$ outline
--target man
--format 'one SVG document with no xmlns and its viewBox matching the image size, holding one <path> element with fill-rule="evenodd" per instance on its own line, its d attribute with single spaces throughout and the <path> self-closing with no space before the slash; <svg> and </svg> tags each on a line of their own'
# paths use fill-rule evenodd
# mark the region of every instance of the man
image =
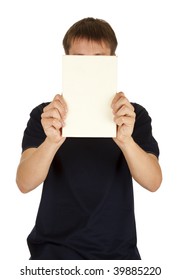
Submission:
<svg viewBox="0 0 180 280">
<path fill-rule="evenodd" d="M 136 244 L 136 233 L 132 179 L 136 180 L 141 186 L 153 192 L 159 188 L 162 180 L 161 170 L 158 161 L 159 151 L 157 141 L 152 137 L 151 120 L 146 110 L 142 106 L 130 102 L 122 92 L 115 95 L 111 105 L 117 127 L 117 133 L 115 138 L 62 138 L 62 130 L 66 123 L 66 117 L 68 113 L 68 105 L 61 95 L 56 95 L 52 102 L 41 104 L 32 110 L 24 135 L 22 145 L 23 151 L 17 171 L 17 185 L 22 192 L 27 193 L 43 183 L 43 191 L 35 226 L 28 238 L 28 244 L 32 259 L 141 259 Z M 109 24 L 102 20 L 91 18 L 85 18 L 74 24 L 67 32 L 62 43 L 67 55 L 115 55 L 117 40 L 114 32 Z"/>
</svg>

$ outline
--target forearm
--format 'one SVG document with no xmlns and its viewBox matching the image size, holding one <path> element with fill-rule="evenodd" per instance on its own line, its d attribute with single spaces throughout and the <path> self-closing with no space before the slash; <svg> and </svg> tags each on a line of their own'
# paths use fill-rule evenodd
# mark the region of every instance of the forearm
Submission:
<svg viewBox="0 0 180 280">
<path fill-rule="evenodd" d="M 125 157 L 132 176 L 134 180 L 142 186 L 150 191 L 156 191 L 159 187 L 161 183 L 162 179 L 162 176 L 161 169 L 158 162 L 157 158 L 153 155 L 146 152 L 137 145 L 131 137 L 130 140 L 125 144 L 121 144 L 117 142 L 116 142 L 121 149 Z"/>
<path fill-rule="evenodd" d="M 42 183 L 45 179 L 48 173 L 49 169 L 50 166 L 55 154 L 60 146 L 60 144 L 53 144 L 49 142 L 46 137 L 46 139 L 38 148 L 34 149 L 29 149 L 29 151 L 25 151 L 25 155 L 23 156 L 22 157 L 19 165 L 17 171 L 16 181 L 19 188 L 23 193 L 26 193 L 34 189 Z"/>
</svg>

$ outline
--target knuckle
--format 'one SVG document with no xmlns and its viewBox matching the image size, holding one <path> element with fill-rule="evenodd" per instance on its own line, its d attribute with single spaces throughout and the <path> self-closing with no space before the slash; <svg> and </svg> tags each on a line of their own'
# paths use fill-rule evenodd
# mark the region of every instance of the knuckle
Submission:
<svg viewBox="0 0 180 280">
<path fill-rule="evenodd" d="M 41 114 L 41 123 L 43 126 L 44 122 L 45 119 L 43 114 Z"/>
<path fill-rule="evenodd" d="M 56 119 L 53 119 L 52 122 L 52 126 L 54 126 L 56 128 L 60 128 L 61 126 L 61 122 Z"/>
<path fill-rule="evenodd" d="M 57 126 L 57 122 L 58 123 L 56 119 L 52 119 L 52 126 Z"/>
<path fill-rule="evenodd" d="M 52 109 L 51 115 L 53 119 L 56 117 L 56 110 L 54 109 Z"/>
<path fill-rule="evenodd" d="M 56 99 L 55 101 L 54 99 L 52 103 L 53 107 L 54 108 L 58 109 L 60 105 L 60 101 Z"/>
<path fill-rule="evenodd" d="M 58 118 L 58 111 L 55 107 L 53 110 L 52 108 L 52 118 Z"/>
<path fill-rule="evenodd" d="M 56 109 L 58 102 L 57 100 L 53 100 L 52 103 L 53 107 L 55 107 Z"/>
<path fill-rule="evenodd" d="M 56 127 L 57 123 L 56 119 L 52 119 L 52 126 L 55 127 Z"/>
<path fill-rule="evenodd" d="M 49 109 L 51 105 L 51 103 L 50 103 L 44 107 L 42 111 L 45 112 L 47 112 Z"/>
</svg>

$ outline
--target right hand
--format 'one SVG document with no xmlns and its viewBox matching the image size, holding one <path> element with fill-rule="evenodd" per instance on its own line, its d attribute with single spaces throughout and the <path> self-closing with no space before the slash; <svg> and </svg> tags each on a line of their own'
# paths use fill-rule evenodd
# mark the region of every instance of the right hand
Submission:
<svg viewBox="0 0 180 280">
<path fill-rule="evenodd" d="M 45 107 L 44 106 L 43 112 L 41 116 L 41 123 L 45 133 L 50 142 L 56 144 L 62 144 L 65 140 L 66 139 L 62 137 L 62 129 L 65 124 L 65 120 L 67 112 L 67 106 L 65 101 L 62 95 L 57 94 L 51 103 Z"/>
</svg>

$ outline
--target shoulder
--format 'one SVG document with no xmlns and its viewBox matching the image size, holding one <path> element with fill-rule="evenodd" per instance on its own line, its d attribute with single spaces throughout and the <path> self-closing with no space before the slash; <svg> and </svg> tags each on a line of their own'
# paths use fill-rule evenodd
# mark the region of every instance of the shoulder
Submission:
<svg viewBox="0 0 180 280">
<path fill-rule="evenodd" d="M 142 105 L 135 103 L 131 103 L 133 106 L 135 111 L 136 117 L 134 129 L 134 134 L 138 133 L 136 132 L 146 133 L 151 130 L 152 127 L 151 126 L 152 120 L 148 112 Z"/>
<path fill-rule="evenodd" d="M 41 124 L 41 115 L 43 111 L 43 108 L 49 104 L 50 103 L 46 102 L 40 104 L 31 110 L 33 111 L 30 112 L 30 116 L 25 129 L 24 132 L 24 134 L 22 142 L 22 147 L 23 151 L 27 149 L 28 148 L 37 148 L 44 140 L 46 136 L 44 132 L 43 128 Z"/>
<path fill-rule="evenodd" d="M 143 114 L 148 114 L 147 110 L 146 109 L 146 108 L 141 105 L 137 103 L 131 102 L 131 103 L 133 106 L 135 110 L 136 115 L 140 116 L 139 115 L 141 116 Z"/>
<path fill-rule="evenodd" d="M 157 158 L 159 155 L 159 149 L 158 144 L 156 140 L 153 135 L 152 130 L 152 120 L 147 110 L 142 106 L 136 103 L 131 103 L 134 107 L 136 115 L 136 118 L 134 128 L 133 135 L 132 135 L 136 143 L 144 150 L 149 153 L 155 154 Z"/>
<path fill-rule="evenodd" d="M 133 105 L 136 115 L 136 122 L 137 122 L 141 121 L 139 122 L 151 121 L 151 118 L 148 112 L 145 107 L 144 107 L 141 105 L 140 104 L 131 102 L 132 106 Z"/>
</svg>

